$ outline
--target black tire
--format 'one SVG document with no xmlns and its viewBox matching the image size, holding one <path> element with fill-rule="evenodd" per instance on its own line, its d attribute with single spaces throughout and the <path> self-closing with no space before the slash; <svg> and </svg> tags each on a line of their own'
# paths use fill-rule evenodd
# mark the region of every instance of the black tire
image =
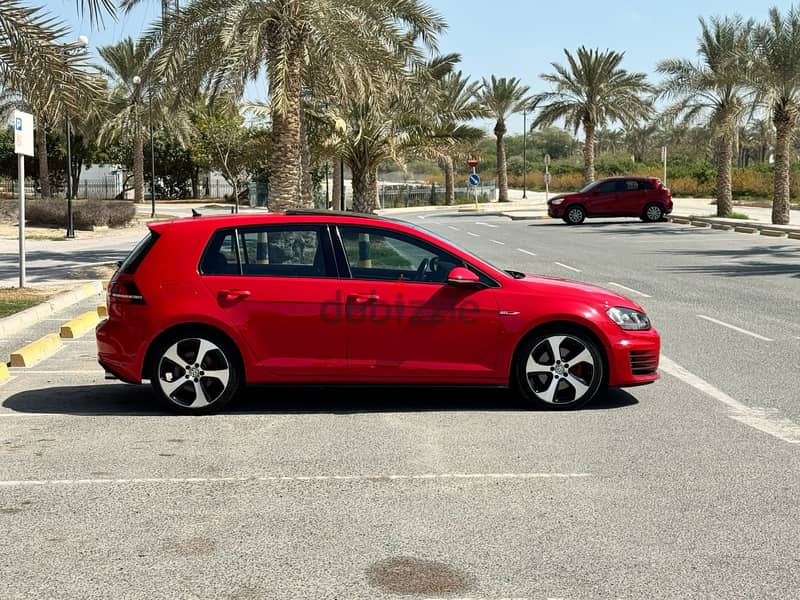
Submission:
<svg viewBox="0 0 800 600">
<path fill-rule="evenodd" d="M 664 216 L 664 210 L 663 206 L 657 203 L 651 203 L 646 205 L 643 211 L 641 218 L 644 222 L 657 222 L 662 220 Z"/>
<path fill-rule="evenodd" d="M 572 410 L 580 408 L 592 400 L 604 386 L 605 377 L 603 355 L 597 342 L 592 337 L 581 331 L 566 327 L 559 327 L 531 337 L 524 341 L 516 355 L 514 367 L 515 382 L 519 395 L 536 407 L 549 410 Z M 559 350 L 553 350 L 556 343 Z M 570 364 L 570 360 L 579 360 Z"/>
<path fill-rule="evenodd" d="M 168 337 L 161 341 L 153 354 L 150 377 L 151 386 L 161 402 L 172 411 L 180 414 L 197 415 L 218 413 L 234 398 L 242 383 L 243 375 L 238 353 L 226 337 L 212 331 L 198 330 L 179 333 Z M 182 379 L 184 385 L 177 385 Z"/>
<path fill-rule="evenodd" d="M 573 205 L 566 208 L 564 219 L 567 224 L 574 225 L 582 224 L 586 217 L 586 210 L 582 206 L 578 205 Z"/>
</svg>

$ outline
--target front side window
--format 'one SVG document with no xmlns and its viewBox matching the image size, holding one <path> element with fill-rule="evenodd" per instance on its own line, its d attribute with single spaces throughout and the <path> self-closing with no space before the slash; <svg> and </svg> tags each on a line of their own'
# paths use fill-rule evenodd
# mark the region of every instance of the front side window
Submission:
<svg viewBox="0 0 800 600">
<path fill-rule="evenodd" d="M 377 228 L 349 226 L 340 226 L 340 235 L 346 258 L 353 278 L 371 280 L 403 280 L 434 283 L 445 283 L 451 270 L 458 266 L 464 266 L 464 262 L 456 257 L 421 240 L 416 240 L 408 236 Z"/>
<path fill-rule="evenodd" d="M 606 181 L 601 184 L 597 189 L 598 193 L 615 193 L 617 186 L 617 181 Z"/>
</svg>

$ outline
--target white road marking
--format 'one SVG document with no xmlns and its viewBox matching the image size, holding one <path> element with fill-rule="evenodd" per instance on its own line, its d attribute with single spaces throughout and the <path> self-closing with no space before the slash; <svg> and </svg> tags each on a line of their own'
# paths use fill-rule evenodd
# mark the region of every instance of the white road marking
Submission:
<svg viewBox="0 0 800 600">
<path fill-rule="evenodd" d="M 521 248 L 517 248 L 517 251 L 532 256 L 537 256 L 536 254 L 527 250 Z"/>
<path fill-rule="evenodd" d="M 449 225 L 448 228 L 454 231 L 460 231 L 460 229 L 454 226 Z"/>
<path fill-rule="evenodd" d="M 474 223 L 477 225 L 480 225 L 492 228 L 498 228 L 499 226 L 497 225 L 479 221 Z"/>
<path fill-rule="evenodd" d="M 60 370 L 56 371 L 50 370 L 33 370 L 29 368 L 19 367 L 14 367 L 9 371 L 15 375 L 24 374 L 34 374 L 39 375 L 46 374 L 50 375 L 55 374 L 59 375 L 64 374 L 83 374 L 104 375 L 104 371 L 95 369 L 91 370 Z"/>
<path fill-rule="evenodd" d="M 609 285 L 622 289 L 634 294 L 647 298 L 651 298 L 652 296 L 639 291 L 629 287 L 613 282 L 609 282 Z"/>
<path fill-rule="evenodd" d="M 577 268 L 558 262 L 555 262 L 555 264 L 567 269 L 577 272 L 581 272 L 581 270 Z"/>
<path fill-rule="evenodd" d="M 307 476 L 262 476 L 240 477 L 212 477 L 208 478 L 192 477 L 170 478 L 134 478 L 78 479 L 22 480 L 14 480 L 0 481 L 0 487 L 68 486 L 83 485 L 133 484 L 145 483 L 188 484 L 201 483 L 223 483 L 232 482 L 241 483 L 256 482 L 260 483 L 310 481 L 380 481 L 413 480 L 467 479 L 480 480 L 493 480 L 508 479 L 512 480 L 541 479 L 570 479 L 591 477 L 590 473 L 436 473 L 413 475 L 399 475 L 395 474 L 379 475 L 329 475 Z"/>
<path fill-rule="evenodd" d="M 770 338 L 765 337 L 753 332 L 749 331 L 719 320 L 703 315 L 697 315 L 697 317 L 708 321 L 725 327 L 738 332 L 748 335 L 761 340 L 769 342 L 773 342 L 774 340 Z"/>
<path fill-rule="evenodd" d="M 480 237 L 480 235 L 472 232 L 467 232 L 467 234 L 473 237 Z"/>
<path fill-rule="evenodd" d="M 505 243 L 504 242 L 492 239 L 490 241 L 498 245 L 505 245 Z"/>
<path fill-rule="evenodd" d="M 418 218 L 422 220 L 423 220 L 427 217 L 421 215 L 417 215 Z"/>
<path fill-rule="evenodd" d="M 724 404 L 731 410 L 730 418 L 789 443 L 800 444 L 800 426 L 788 419 L 781 417 L 776 411 L 764 408 L 750 407 L 739 402 L 726 394 L 708 382 L 690 372 L 663 355 L 660 357 L 660 369 Z"/>
</svg>

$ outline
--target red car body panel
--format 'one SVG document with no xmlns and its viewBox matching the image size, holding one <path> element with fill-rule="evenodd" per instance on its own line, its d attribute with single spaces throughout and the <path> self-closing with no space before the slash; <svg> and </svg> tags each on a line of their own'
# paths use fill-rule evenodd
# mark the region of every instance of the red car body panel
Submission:
<svg viewBox="0 0 800 600">
<path fill-rule="evenodd" d="M 595 188 L 589 191 L 558 195 L 548 200 L 548 213 L 551 218 L 564 218 L 568 207 L 578 204 L 586 210 L 586 217 L 642 217 L 646 205 L 656 203 L 662 206 L 664 214 L 670 214 L 674 208 L 670 190 L 662 185 L 661 179 L 648 177 L 613 177 L 598 180 Z M 627 181 L 644 183 L 640 187 L 652 187 L 652 189 L 623 190 Z M 607 187 L 613 187 L 614 191 L 602 191 L 603 185 L 608 183 Z"/>
<path fill-rule="evenodd" d="M 519 280 L 430 232 L 396 221 L 357 216 L 264 214 L 182 219 L 149 225 L 158 238 L 131 276 L 118 271 L 109 282 L 108 318 L 97 327 L 98 358 L 102 366 L 124 381 L 139 383 L 148 377 L 147 354 L 159 336 L 172 327 L 197 324 L 213 327 L 228 336 L 239 350 L 247 383 L 368 383 L 509 385 L 515 350 L 533 329 L 554 322 L 568 322 L 586 329 L 600 342 L 606 354 L 607 383 L 612 386 L 640 385 L 658 379 L 659 335 L 656 330 L 624 331 L 605 314 L 608 307 L 619 306 L 642 311 L 636 303 L 609 290 L 563 279 L 527 276 Z M 371 281 L 342 277 L 263 277 L 203 275 L 198 268 L 209 239 L 220 229 L 282 223 L 371 226 L 402 233 L 436 246 L 461 259 L 497 283 L 489 287 L 466 287 L 410 281 Z M 120 301 L 118 291 L 128 283 L 143 297 L 143 303 Z M 649 357 L 651 368 L 637 375 L 632 368 L 632 352 Z"/>
</svg>

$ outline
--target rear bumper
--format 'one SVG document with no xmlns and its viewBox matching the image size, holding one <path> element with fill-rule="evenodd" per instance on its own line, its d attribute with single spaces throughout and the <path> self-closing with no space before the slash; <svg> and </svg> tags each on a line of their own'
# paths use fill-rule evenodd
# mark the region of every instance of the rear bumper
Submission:
<svg viewBox="0 0 800 600">
<path fill-rule="evenodd" d="M 137 339 L 141 332 L 136 333 L 129 331 L 131 328 L 118 322 L 109 319 L 101 322 L 96 328 L 96 335 L 99 364 L 118 379 L 125 382 L 138 384 L 142 382 L 142 361 L 137 350 L 123 347 L 119 340 L 130 339 Z"/>
</svg>

